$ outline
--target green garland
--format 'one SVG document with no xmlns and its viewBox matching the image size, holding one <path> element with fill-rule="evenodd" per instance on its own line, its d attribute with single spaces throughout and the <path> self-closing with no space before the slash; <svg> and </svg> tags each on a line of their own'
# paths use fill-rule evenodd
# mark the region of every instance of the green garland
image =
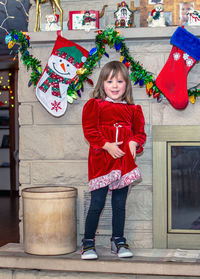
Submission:
<svg viewBox="0 0 200 279">
<path fill-rule="evenodd" d="M 101 30 L 97 31 L 97 34 L 95 42 L 97 47 L 91 49 L 89 53 L 88 57 L 82 68 L 77 71 L 77 75 L 71 83 L 68 88 L 68 95 L 72 97 L 77 93 L 80 94 L 80 90 L 83 90 L 83 82 L 88 80 L 89 84 L 92 81 L 87 79 L 92 73 L 98 62 L 99 62 L 103 55 L 110 57 L 106 52 L 105 46 L 107 45 L 111 48 L 115 48 L 115 50 L 121 54 L 120 61 L 124 63 L 128 67 L 130 67 L 131 72 L 130 77 L 134 84 L 139 84 L 139 86 L 147 85 L 146 86 L 147 93 L 150 97 L 151 95 L 159 101 L 161 101 L 162 96 L 160 91 L 155 84 L 152 73 L 146 71 L 140 64 L 140 63 L 136 61 L 130 56 L 129 51 L 124 42 L 124 38 L 120 36 L 119 32 L 112 28 L 109 28 L 103 31 Z"/>
<path fill-rule="evenodd" d="M 200 96 L 200 89 L 197 88 L 200 86 L 200 84 L 197 84 L 197 85 L 189 89 L 188 88 L 188 92 L 189 100 L 192 101 L 190 102 L 194 104 L 196 100 L 196 98 Z"/>
<path fill-rule="evenodd" d="M 42 62 L 32 56 L 29 52 L 28 49 L 30 46 L 30 41 L 29 43 L 30 37 L 24 32 L 18 32 L 15 30 L 10 33 L 11 34 L 6 35 L 5 40 L 5 41 L 8 45 L 8 48 L 11 49 L 16 43 L 20 46 L 17 50 L 15 55 L 15 59 L 20 51 L 21 55 L 21 59 L 26 66 L 26 67 L 28 71 L 31 67 L 31 71 L 30 80 L 28 86 L 32 86 L 32 83 L 35 87 L 42 73 L 41 63 Z M 12 55 L 12 50 L 11 53 Z"/>
<path fill-rule="evenodd" d="M 88 78 L 92 73 L 98 63 L 101 59 L 103 55 L 109 57 L 105 48 L 107 44 L 111 48 L 115 48 L 115 50 L 121 54 L 120 61 L 124 63 L 130 70 L 130 77 L 134 84 L 139 84 L 141 87 L 145 85 L 148 96 L 152 96 L 157 99 L 158 103 L 162 100 L 163 94 L 156 85 L 152 74 L 142 67 L 139 62 L 134 60 L 129 53 L 129 51 L 124 41 L 125 39 L 121 37 L 119 32 L 113 28 L 109 28 L 105 30 L 100 30 L 96 31 L 97 35 L 95 41 L 96 47 L 92 48 L 89 53 L 88 57 L 82 68 L 77 70 L 77 74 L 72 80 L 68 88 L 67 94 L 67 98 L 68 102 L 72 103 L 73 99 L 77 99 L 78 94 L 80 96 L 83 89 L 83 83 L 86 81 L 93 85 L 92 80 Z M 6 36 L 5 40 L 8 45 L 8 48 L 12 48 L 16 43 L 20 46 L 16 53 L 21 52 L 21 58 L 26 66 L 28 71 L 31 67 L 32 72 L 30 78 L 29 87 L 32 83 L 35 87 L 42 73 L 41 62 L 35 58 L 29 53 L 28 49 L 30 46 L 29 37 L 26 33 L 22 32 L 13 31 Z M 196 89 L 199 85 L 196 86 L 188 90 L 188 95 L 191 102 L 195 103 L 196 98 L 200 96 L 200 89 Z"/>
</svg>

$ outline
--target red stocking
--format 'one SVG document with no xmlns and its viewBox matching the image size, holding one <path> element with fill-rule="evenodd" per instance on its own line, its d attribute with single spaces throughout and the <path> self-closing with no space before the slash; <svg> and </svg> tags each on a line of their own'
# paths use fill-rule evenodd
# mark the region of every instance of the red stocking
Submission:
<svg viewBox="0 0 200 279">
<path fill-rule="evenodd" d="M 156 80 L 156 84 L 172 105 L 175 109 L 183 109 L 187 106 L 188 102 L 187 81 L 187 76 L 189 71 L 196 62 L 196 61 L 200 59 L 199 55 L 200 53 L 200 39 L 199 39 L 181 27 L 178 27 L 172 37 L 170 41 L 173 45 L 171 52 L 167 61 Z"/>
</svg>

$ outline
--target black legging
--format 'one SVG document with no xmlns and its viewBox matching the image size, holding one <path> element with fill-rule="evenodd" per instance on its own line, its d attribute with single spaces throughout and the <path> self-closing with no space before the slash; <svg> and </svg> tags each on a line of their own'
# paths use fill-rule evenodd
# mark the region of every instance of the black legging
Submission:
<svg viewBox="0 0 200 279">
<path fill-rule="evenodd" d="M 97 229 L 100 216 L 101 213 L 104 207 L 107 194 L 108 190 L 108 187 L 104 187 L 97 190 L 92 191 L 91 193 L 91 197 L 90 206 L 87 215 L 85 226 L 85 231 L 84 238 L 87 239 L 91 239 L 95 238 L 95 234 Z M 128 186 L 121 189 L 113 190 L 112 193 L 112 236 L 117 237 L 122 237 L 124 233 L 125 215 L 125 211 L 126 201 L 128 190 Z"/>
</svg>

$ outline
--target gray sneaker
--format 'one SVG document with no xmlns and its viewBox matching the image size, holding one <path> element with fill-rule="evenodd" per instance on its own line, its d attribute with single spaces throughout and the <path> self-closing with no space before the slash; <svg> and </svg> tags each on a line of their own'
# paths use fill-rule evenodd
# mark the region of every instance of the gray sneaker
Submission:
<svg viewBox="0 0 200 279">
<path fill-rule="evenodd" d="M 83 238 L 82 243 L 81 259 L 87 260 L 96 259 L 98 258 L 98 256 L 95 249 L 95 241 L 92 239 L 84 239 Z"/>
<path fill-rule="evenodd" d="M 119 258 L 126 258 L 133 257 L 133 253 L 130 251 L 129 246 L 126 242 L 126 239 L 123 237 L 117 237 L 119 238 L 112 237 L 111 240 L 111 252 L 118 255 Z"/>
</svg>

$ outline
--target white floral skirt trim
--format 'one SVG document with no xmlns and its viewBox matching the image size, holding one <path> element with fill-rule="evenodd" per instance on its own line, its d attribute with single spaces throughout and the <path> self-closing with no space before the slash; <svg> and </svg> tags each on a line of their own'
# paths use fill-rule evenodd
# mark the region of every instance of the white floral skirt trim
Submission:
<svg viewBox="0 0 200 279">
<path fill-rule="evenodd" d="M 141 179 L 141 173 L 139 169 L 140 168 L 136 168 L 131 171 L 131 172 L 124 174 L 126 175 L 121 176 L 121 171 L 119 170 L 114 170 L 109 173 L 109 174 L 95 178 L 89 181 L 89 191 L 93 191 L 104 187 L 108 185 L 109 185 L 109 190 L 121 189 L 122 188 L 128 185 L 129 185 L 135 181 Z"/>
</svg>

